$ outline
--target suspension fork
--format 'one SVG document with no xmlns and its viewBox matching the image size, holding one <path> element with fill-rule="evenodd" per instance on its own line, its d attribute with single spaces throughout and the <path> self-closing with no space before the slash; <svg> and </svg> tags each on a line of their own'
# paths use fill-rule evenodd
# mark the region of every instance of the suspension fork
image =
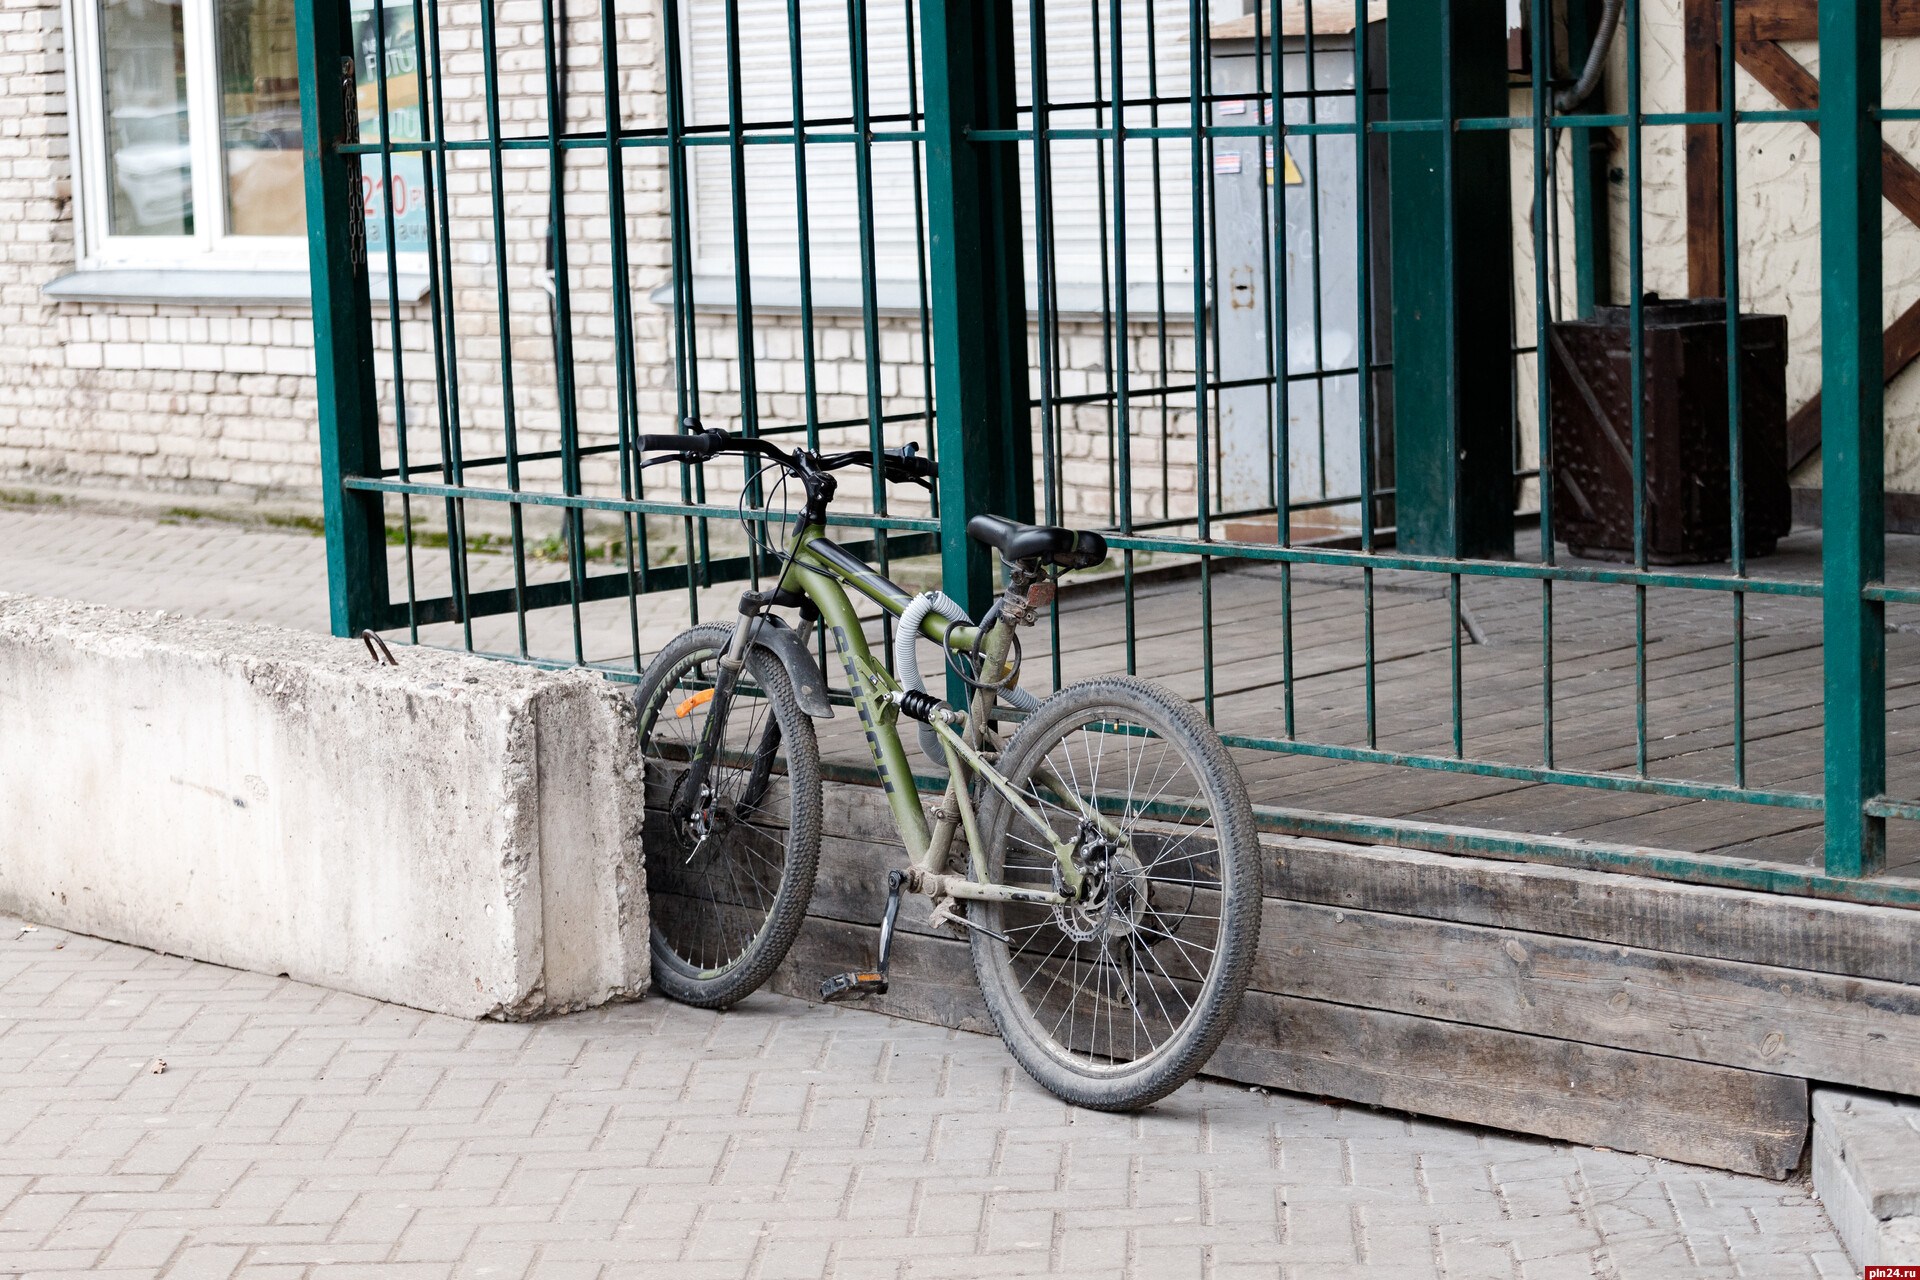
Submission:
<svg viewBox="0 0 1920 1280">
<path fill-rule="evenodd" d="M 704 791 L 711 766 L 718 753 L 747 652 L 758 629 L 760 616 L 770 601 L 770 594 L 745 592 L 740 600 L 740 615 L 727 648 L 718 660 L 718 672 L 702 736 L 670 816 L 676 824 L 687 822 Z M 764 792 L 762 753 L 766 754 L 765 773 L 771 772 L 771 752 L 765 752 L 765 738 L 762 751 L 756 753 L 753 780 Z M 769 727 L 776 736 L 778 722 L 769 717 Z M 748 793 L 758 800 L 750 782 Z M 777 736 L 773 740 L 777 750 Z"/>
</svg>

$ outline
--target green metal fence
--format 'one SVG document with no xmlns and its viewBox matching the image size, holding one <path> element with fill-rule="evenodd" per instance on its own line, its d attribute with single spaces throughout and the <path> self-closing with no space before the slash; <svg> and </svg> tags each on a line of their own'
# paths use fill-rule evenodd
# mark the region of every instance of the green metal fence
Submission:
<svg viewBox="0 0 1920 1280">
<path fill-rule="evenodd" d="M 647 598 L 683 592 L 697 618 L 702 587 L 758 577 L 759 546 L 727 535 L 739 507 L 700 467 L 639 471 L 634 437 L 720 417 L 747 434 L 924 441 L 943 469 L 930 509 L 895 511 L 880 481 L 843 519 L 881 561 L 939 552 L 947 593 L 976 611 L 989 597 L 991 562 L 961 531 L 977 511 L 1071 523 L 1092 502 L 1118 556 L 1133 670 L 1136 588 L 1146 558 L 1196 557 L 1202 703 L 1216 711 L 1213 602 L 1221 573 L 1251 562 L 1275 567 L 1279 723 L 1226 736 L 1248 751 L 1825 813 L 1823 869 L 1476 835 L 1433 845 L 1783 891 L 1920 905 L 1920 887 L 1881 872 L 1887 819 L 1920 819 L 1920 803 L 1886 796 L 1885 607 L 1920 595 L 1883 583 L 1880 121 L 1920 119 L 1920 111 L 1880 109 L 1880 16 L 1874 6 L 1821 0 L 1818 110 L 1737 110 L 1732 57 L 1724 58 L 1720 111 L 1645 111 L 1641 4 L 1626 0 L 1618 31 L 1626 101 L 1560 110 L 1554 102 L 1598 26 L 1595 6 L 1531 0 L 1530 78 L 1510 78 L 1503 5 L 1464 0 L 1298 10 L 1210 13 L 1206 0 L 938 1 L 684 0 L 518 10 L 301 0 L 303 109 L 333 624 L 631 678 L 644 663 Z M 1820 581 L 1768 574 L 1748 560 L 1743 520 L 1733 518 L 1731 571 L 1659 569 L 1648 556 L 1643 255 L 1647 135 L 1711 125 L 1724 163 L 1730 482 L 1740 512 L 1740 130 L 1784 121 L 1819 126 L 1825 527 Z M 1538 373 L 1552 315 L 1586 310 L 1608 292 L 1607 167 L 1571 159 L 1601 135 L 1619 140 L 1630 330 L 1634 550 L 1619 566 L 1565 559 L 1554 533 L 1550 383 Z M 1722 601 L 1732 649 L 1732 777 L 1719 781 L 1663 775 L 1648 757 L 1649 597 Z M 1757 786 L 1748 778 L 1746 611 L 1751 600 L 1822 599 L 1826 703 L 1823 788 Z M 1567 767 L 1556 739 L 1554 601 L 1571 583 L 1617 586 L 1634 611 L 1632 765 Z M 1522 759 L 1475 756 L 1461 727 L 1476 694 L 1461 674 L 1462 585 L 1522 582 L 1539 594 L 1539 750 Z M 1374 633 L 1379 577 L 1423 574 L 1444 589 L 1453 620 L 1447 750 L 1391 750 L 1378 738 Z M 1328 568 L 1353 575 L 1364 634 L 1365 724 L 1359 743 L 1317 736 L 1296 719 L 1294 575 Z M 1532 279 L 1510 289 L 1512 138 L 1530 156 Z M 625 609 L 623 652 L 592 651 L 582 613 Z M 1344 822 L 1299 828 L 1372 839 L 1408 838 L 1408 824 Z M 1349 527 L 1333 536 L 1296 537 L 1315 512 Z M 565 610 L 564 641 L 543 643 L 536 623 Z M 749 510 L 768 497 L 753 476 L 732 476 Z M 1722 48 L 1734 48 L 1737 5 L 1722 5 Z M 507 643 L 488 642 L 484 622 L 509 618 Z M 411 275 L 427 278 L 423 302 L 401 301 Z M 1268 517 L 1265 539 L 1223 531 Z M 372 273 L 394 302 L 368 303 Z"/>
</svg>

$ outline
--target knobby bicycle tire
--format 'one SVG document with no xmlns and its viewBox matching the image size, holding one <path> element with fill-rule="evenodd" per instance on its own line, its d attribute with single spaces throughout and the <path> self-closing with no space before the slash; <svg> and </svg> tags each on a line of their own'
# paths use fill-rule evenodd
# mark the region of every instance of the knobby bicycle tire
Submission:
<svg viewBox="0 0 1920 1280">
<path fill-rule="evenodd" d="M 1071 1104 L 1102 1110 L 1135 1110 L 1171 1093 L 1203 1067 L 1227 1033 L 1251 975 L 1262 915 L 1259 846 L 1244 782 L 1217 733 L 1186 701 L 1147 681 L 1111 676 L 1069 686 L 1049 698 L 1028 718 L 1000 755 L 1000 771 L 1056 833 L 1071 840 L 1079 832 L 1096 870 L 1087 899 L 1068 907 L 969 902 L 971 954 L 987 1008 L 1007 1048 L 1035 1081 Z M 988 881 L 1061 891 L 1058 865 L 1043 834 L 997 791 L 987 790 L 980 821 Z M 1128 837 L 1116 842 L 1079 822 L 1076 808 L 1045 779 L 1044 761 L 1057 782 L 1096 802 Z"/>
<path fill-rule="evenodd" d="M 803 922 L 815 881 L 820 841 L 821 789 L 816 735 L 778 658 L 759 645 L 750 649 L 709 780 L 714 818 L 705 835 L 675 825 L 668 811 L 711 709 L 705 699 L 733 631 L 730 626 L 707 624 L 680 634 L 651 661 L 634 694 L 647 781 L 646 852 L 653 984 L 674 1000 L 706 1008 L 726 1008 L 758 989 L 783 961 Z M 778 726 L 777 762 L 762 760 L 757 781 L 754 763 L 766 747 L 768 722 Z"/>
</svg>

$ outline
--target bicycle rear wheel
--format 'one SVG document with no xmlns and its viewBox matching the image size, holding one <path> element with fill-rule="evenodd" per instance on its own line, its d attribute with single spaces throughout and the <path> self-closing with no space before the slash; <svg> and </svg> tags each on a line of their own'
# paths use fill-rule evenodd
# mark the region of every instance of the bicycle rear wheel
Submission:
<svg viewBox="0 0 1920 1280">
<path fill-rule="evenodd" d="M 751 648 L 707 780 L 705 797 L 691 797 L 692 818 L 676 824 L 671 815 L 712 709 L 711 690 L 733 628 L 710 624 L 691 629 L 671 641 L 650 663 L 634 695 L 648 792 L 644 846 L 650 903 L 652 973 L 655 987 L 673 999 L 707 1008 L 725 1008 L 754 991 L 772 975 L 799 932 L 813 888 L 818 862 L 821 804 L 817 741 L 811 721 L 799 707 L 782 663 L 764 648 Z"/>
<path fill-rule="evenodd" d="M 1173 1092 L 1203 1066 L 1228 1031 L 1251 973 L 1261 920 L 1259 848 L 1244 784 L 1218 735 L 1188 703 L 1148 681 L 1115 677 L 1071 685 L 1043 703 L 1000 754 L 1000 770 L 1050 829 L 1044 831 L 992 789 L 980 815 L 988 880 L 1011 886 L 1066 891 L 1048 833 L 1076 846 L 1075 862 L 1086 878 L 1086 895 L 1070 906 L 969 902 L 970 919 L 994 932 L 970 931 L 973 960 L 988 1009 L 1008 1049 L 1036 1081 L 1069 1103 L 1102 1110 L 1135 1110 Z M 1119 837 L 1082 817 L 1082 803 L 1108 816 Z"/>
</svg>

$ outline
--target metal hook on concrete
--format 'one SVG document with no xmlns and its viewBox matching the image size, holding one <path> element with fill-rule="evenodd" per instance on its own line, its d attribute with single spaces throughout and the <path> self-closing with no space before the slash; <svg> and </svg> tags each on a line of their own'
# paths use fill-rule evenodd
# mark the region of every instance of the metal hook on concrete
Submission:
<svg viewBox="0 0 1920 1280">
<path fill-rule="evenodd" d="M 369 654 L 377 665 L 399 666 L 383 638 L 371 629 L 364 629 L 361 633 L 361 638 Z"/>
</svg>

